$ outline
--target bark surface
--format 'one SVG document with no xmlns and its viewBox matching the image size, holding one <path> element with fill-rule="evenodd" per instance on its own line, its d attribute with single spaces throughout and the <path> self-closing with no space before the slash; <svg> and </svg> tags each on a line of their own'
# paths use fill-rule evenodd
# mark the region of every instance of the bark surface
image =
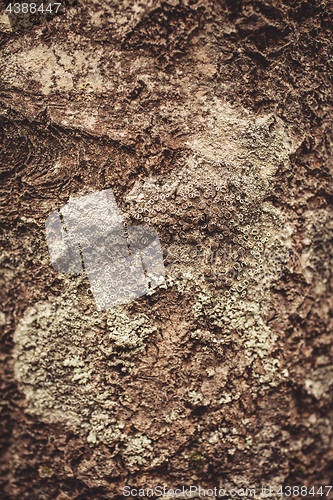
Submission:
<svg viewBox="0 0 333 500">
<path fill-rule="evenodd" d="M 63 2 L 58 14 L 6 15 L 4 3 L 0 17 L 1 267 L 1 465 L 2 499 L 75 500 L 122 498 L 124 485 L 144 489 L 160 486 L 174 489 L 196 485 L 206 489 L 242 490 L 238 495 L 250 499 L 252 487 L 260 499 L 261 486 L 273 488 L 271 498 L 282 498 L 276 493 L 281 485 L 318 487 L 332 484 L 333 366 L 333 285 L 332 136 L 333 8 L 329 1 L 259 0 L 242 1 L 138 0 L 94 2 Z M 163 284 L 143 297 L 104 312 L 97 312 L 87 276 L 61 273 L 52 269 L 45 237 L 45 218 L 73 198 L 112 187 L 125 225 L 149 225 L 158 230 L 167 274 Z"/>
</svg>

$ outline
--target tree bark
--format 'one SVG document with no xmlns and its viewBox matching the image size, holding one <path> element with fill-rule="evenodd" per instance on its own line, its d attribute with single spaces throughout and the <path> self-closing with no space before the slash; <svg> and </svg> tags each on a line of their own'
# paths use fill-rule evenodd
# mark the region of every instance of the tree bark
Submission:
<svg viewBox="0 0 333 500">
<path fill-rule="evenodd" d="M 1 479 L 4 499 L 100 499 L 145 496 L 180 489 L 184 498 L 192 484 L 192 497 L 281 497 L 279 493 L 312 497 L 333 496 L 327 485 L 332 485 L 333 303 L 332 120 L 333 6 L 325 0 L 240 0 L 234 1 L 140 0 L 93 2 L 63 2 L 58 13 L 5 14 L 5 3 L 0 17 L 1 37 L 0 124 L 1 156 L 1 325 Z M 46 216 L 78 197 L 112 188 L 125 226 L 151 226 L 157 230 L 163 250 L 166 280 L 143 297 L 104 311 L 97 311 L 86 274 L 65 274 L 52 269 L 45 233 Z"/>
</svg>

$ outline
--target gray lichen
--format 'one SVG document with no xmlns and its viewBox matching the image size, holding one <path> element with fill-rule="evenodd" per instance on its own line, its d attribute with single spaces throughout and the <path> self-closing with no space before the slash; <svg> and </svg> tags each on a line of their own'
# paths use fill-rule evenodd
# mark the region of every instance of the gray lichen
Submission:
<svg viewBox="0 0 333 500">
<path fill-rule="evenodd" d="M 102 442 L 109 446 L 125 442 L 124 456 L 129 463 L 129 468 L 142 463 L 145 448 L 149 449 L 147 438 L 138 436 L 134 438 L 123 432 L 124 424 L 116 421 L 111 412 L 119 404 L 115 392 L 115 385 L 103 379 L 101 370 L 103 365 L 108 371 L 119 364 L 128 368 L 134 364 L 125 359 L 137 352 L 141 352 L 145 345 L 142 340 L 157 329 L 156 325 L 151 325 L 148 317 L 142 314 L 131 320 L 126 314 L 126 309 L 121 307 L 109 313 L 107 320 L 110 330 L 110 338 L 100 328 L 100 319 L 95 319 L 91 305 L 86 312 L 78 311 L 67 293 L 63 296 L 51 298 L 47 301 L 37 303 L 26 311 L 17 328 L 14 336 L 15 344 L 14 356 L 16 376 L 26 396 L 30 413 L 47 422 L 60 422 L 70 429 L 86 436 L 88 443 L 92 446 Z M 112 345 L 123 350 L 108 367 L 108 358 L 114 356 Z M 78 285 L 73 277 L 73 287 Z"/>
</svg>

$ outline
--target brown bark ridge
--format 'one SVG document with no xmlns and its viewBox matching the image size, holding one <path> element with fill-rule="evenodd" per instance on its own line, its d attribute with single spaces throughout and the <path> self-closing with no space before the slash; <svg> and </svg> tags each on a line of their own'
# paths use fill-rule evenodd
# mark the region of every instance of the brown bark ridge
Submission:
<svg viewBox="0 0 333 500">
<path fill-rule="evenodd" d="M 325 0 L 248 0 L 226 1 L 159 0 L 88 1 L 63 3 L 57 15 L 7 16 L 2 2 L 0 80 L 1 200 L 1 477 L 2 499 L 71 500 L 122 498 L 126 485 L 138 491 L 159 486 L 174 489 L 195 485 L 205 489 L 225 489 L 225 497 L 251 497 L 251 487 L 263 499 L 261 487 L 272 488 L 271 498 L 280 498 L 278 487 L 306 487 L 304 498 L 320 498 L 320 486 L 332 485 L 333 298 L 332 128 L 333 4 Z M 165 259 L 166 275 L 162 285 L 132 302 L 101 312 L 97 311 L 86 276 L 56 272 L 51 266 L 45 236 L 45 217 L 75 197 L 112 187 L 125 225 L 150 225 L 158 231 Z M 218 492 L 207 492 L 202 497 L 218 498 Z"/>
</svg>

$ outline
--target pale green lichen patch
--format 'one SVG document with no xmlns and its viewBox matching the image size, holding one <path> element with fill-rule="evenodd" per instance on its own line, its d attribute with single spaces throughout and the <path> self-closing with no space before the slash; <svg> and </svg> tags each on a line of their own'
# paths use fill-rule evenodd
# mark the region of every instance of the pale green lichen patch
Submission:
<svg viewBox="0 0 333 500">
<path fill-rule="evenodd" d="M 152 449 L 148 438 L 135 436 L 134 440 L 122 430 L 126 426 L 112 415 L 119 403 L 116 394 L 119 382 L 115 368 L 120 365 L 126 372 L 134 365 L 128 358 L 145 348 L 144 339 L 157 330 L 146 315 L 129 318 L 124 307 L 120 307 L 108 313 L 107 320 L 110 330 L 110 338 L 100 327 L 103 317 L 96 318 L 93 313 L 93 305 L 84 311 L 76 309 L 67 291 L 62 297 L 55 297 L 45 302 L 40 302 L 26 311 L 17 328 L 14 337 L 15 345 L 14 354 L 16 375 L 22 389 L 26 396 L 29 412 L 47 423 L 60 422 L 70 429 L 85 435 L 88 443 L 93 446 L 103 443 L 108 446 L 116 446 L 115 455 L 124 443 L 124 456 L 132 468 L 144 463 L 149 457 Z M 118 353 L 114 349 L 121 349 Z"/>
<path fill-rule="evenodd" d="M 151 445 L 152 441 L 144 435 L 138 435 L 128 440 L 127 445 L 123 453 L 128 465 L 130 471 L 135 470 L 137 465 L 142 465 L 146 463 L 149 458 L 150 460 L 153 456 L 152 452 L 153 448 Z"/>
<path fill-rule="evenodd" d="M 288 372 L 282 369 L 279 360 L 270 357 L 276 347 L 277 337 L 262 319 L 262 312 L 265 306 L 265 298 L 260 302 L 251 301 L 247 299 L 240 300 L 240 295 L 235 291 L 227 297 L 215 290 L 206 283 L 197 283 L 195 288 L 196 293 L 192 311 L 196 324 L 206 325 L 191 332 L 191 338 L 202 346 L 202 351 L 208 356 L 216 355 L 222 360 L 226 371 L 235 370 L 240 374 L 247 368 L 251 369 L 253 383 L 250 390 L 254 398 L 257 393 L 263 394 L 271 387 L 275 387 L 288 378 Z M 229 404 L 241 398 L 243 392 L 249 391 L 248 385 L 243 385 L 236 391 L 220 390 L 217 401 L 218 405 Z M 189 391 L 188 396 L 189 403 L 194 406 L 205 406 L 207 397 L 200 391 Z M 214 369 L 206 373 L 213 383 L 219 376 Z M 207 390 L 208 384 L 202 386 Z"/>
<path fill-rule="evenodd" d="M 87 382 L 90 377 L 93 370 L 91 369 L 89 370 L 85 365 L 83 361 L 77 356 L 76 356 L 72 358 L 66 358 L 63 363 L 63 367 L 64 366 L 74 367 L 72 381 L 79 381 L 77 382 L 81 384 L 83 383 L 87 383 Z"/>
<path fill-rule="evenodd" d="M 184 294 L 190 289 L 189 283 L 202 284 L 206 281 L 213 288 L 232 300 L 241 300 L 249 296 L 252 301 L 255 294 L 267 291 L 272 281 L 279 279 L 292 251 L 293 225 L 285 214 L 271 203 L 263 201 L 276 182 L 276 173 L 289 167 L 289 155 L 295 151 L 298 142 L 291 139 L 288 129 L 280 119 L 272 115 L 256 116 L 242 109 L 230 106 L 216 99 L 216 104 L 205 119 L 205 127 L 187 142 L 191 152 L 180 162 L 180 167 L 173 169 L 167 179 L 150 175 L 143 180 L 139 178 L 125 198 L 124 210 L 127 223 L 146 223 L 164 231 L 168 245 L 164 247 L 169 276 L 162 288 L 175 284 L 179 293 Z M 195 317 L 200 315 L 201 304 L 196 304 Z"/>
<path fill-rule="evenodd" d="M 126 309 L 123 307 L 118 307 L 108 313 L 107 323 L 110 329 L 109 338 L 114 345 L 123 349 L 128 349 L 132 351 L 132 354 L 144 349 L 145 347 L 144 339 L 157 330 L 156 326 L 150 324 L 147 316 L 143 314 L 134 319 L 129 319 L 126 313 Z"/>
<path fill-rule="evenodd" d="M 84 362 L 77 356 L 76 356 L 72 358 L 66 358 L 63 363 L 64 366 L 68 366 L 77 368 L 80 367 L 84 366 Z"/>
<path fill-rule="evenodd" d="M 72 378 L 72 381 L 78 381 L 78 383 L 82 384 L 87 382 L 91 375 L 92 371 L 93 370 L 89 370 L 86 368 L 80 369 L 82 368 L 78 368 L 74 369 L 74 374 Z"/>
</svg>

